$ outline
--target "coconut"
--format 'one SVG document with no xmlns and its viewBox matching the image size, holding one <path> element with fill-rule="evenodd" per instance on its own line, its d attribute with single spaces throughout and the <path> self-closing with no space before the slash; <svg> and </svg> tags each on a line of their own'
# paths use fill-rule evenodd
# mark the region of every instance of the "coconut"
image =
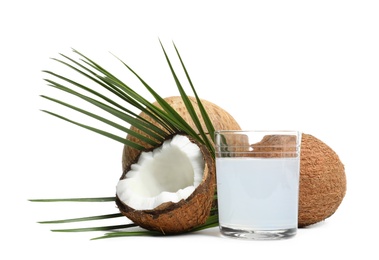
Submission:
<svg viewBox="0 0 379 260">
<path fill-rule="evenodd" d="M 311 135 L 303 133 L 301 138 L 300 161 L 299 209 L 298 214 L 298 226 L 303 227 L 320 222 L 333 215 L 343 200 L 346 190 L 346 179 L 344 167 L 337 154 L 327 145 L 318 139 Z M 260 156 L 264 155 L 265 149 L 270 145 L 281 144 L 274 152 L 267 153 L 268 157 L 277 156 L 276 152 L 285 152 L 290 156 L 296 140 L 287 135 L 287 137 L 271 135 L 267 135 L 258 143 L 253 145 L 254 149 L 253 152 L 259 152 Z M 253 153 L 248 156 L 255 156 Z M 271 146 L 269 149 L 274 150 Z"/>
<path fill-rule="evenodd" d="M 186 232 L 200 225 L 204 224 L 210 215 L 211 208 L 215 203 L 214 196 L 216 187 L 215 164 L 213 156 L 207 148 L 187 135 L 181 134 L 171 135 L 166 131 L 168 138 L 160 145 L 154 147 L 128 134 L 127 139 L 143 146 L 147 149 L 142 152 L 129 146 L 124 146 L 122 161 L 123 173 L 117 186 L 116 197 L 116 203 L 121 213 L 138 225 L 146 229 L 158 231 L 164 234 L 177 234 Z M 233 117 L 222 108 L 208 101 L 202 99 L 201 101 L 215 129 L 232 130 L 239 130 L 240 127 Z M 194 130 L 199 132 L 185 106 L 184 102 L 180 96 L 164 98 Z M 203 129 L 207 129 L 195 98 L 189 97 L 197 116 L 202 124 Z M 162 126 L 142 112 L 140 116 L 164 130 Z M 131 130 L 141 134 L 146 134 L 131 125 Z M 160 107 L 156 101 L 153 105 Z M 213 137 L 208 135 L 209 139 L 213 141 Z"/>
<path fill-rule="evenodd" d="M 299 203 L 299 210 L 298 223 L 299 227 L 303 227 L 320 222 L 333 215 L 341 204 L 346 192 L 346 177 L 344 167 L 337 154 L 330 147 L 320 140 L 313 136 L 308 134 L 302 134 L 300 165 L 300 180 Z"/>
<path fill-rule="evenodd" d="M 174 135 L 163 142 L 162 146 L 140 153 L 135 162 L 127 167 L 120 179 L 117 188 L 116 203 L 121 213 L 141 227 L 150 230 L 158 231 L 164 234 L 176 234 L 185 232 L 205 223 L 210 214 L 215 190 L 215 166 L 213 158 L 208 149 L 203 145 L 198 143 L 187 136 L 181 135 Z"/>
<path fill-rule="evenodd" d="M 240 130 L 241 128 L 237 122 L 229 113 L 219 106 L 207 100 L 201 99 L 201 102 L 205 109 L 215 129 L 220 130 Z M 199 132 L 190 115 L 181 97 L 179 96 L 165 97 L 165 101 L 175 109 L 179 114 L 195 131 Z M 123 171 L 131 162 L 135 161 L 135 158 L 139 155 L 140 151 L 133 148 L 129 146 L 124 146 L 123 154 L 122 159 L 122 163 Z M 197 104 L 196 98 L 189 96 L 189 98 L 200 121 L 203 129 L 206 129 L 205 123 L 203 122 L 203 118 Z M 142 145 L 148 149 L 153 148 L 148 144 L 144 143 L 134 136 L 128 135 L 127 138 L 129 140 Z M 150 122 L 154 122 L 153 123 L 164 131 L 163 127 L 150 118 L 147 114 L 143 112 L 139 115 Z M 132 125 L 130 129 L 138 133 L 145 134 L 133 126 Z M 156 102 L 152 103 L 159 108 L 161 106 Z M 214 137 L 208 135 L 211 141 Z"/>
</svg>

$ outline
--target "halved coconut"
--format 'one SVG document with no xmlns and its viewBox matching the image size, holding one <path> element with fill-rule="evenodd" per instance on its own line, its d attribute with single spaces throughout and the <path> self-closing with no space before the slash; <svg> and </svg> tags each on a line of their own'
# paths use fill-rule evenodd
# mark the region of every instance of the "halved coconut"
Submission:
<svg viewBox="0 0 379 260">
<path fill-rule="evenodd" d="M 146 229 L 159 231 L 164 234 L 175 234 L 185 232 L 205 223 L 210 214 L 215 188 L 215 168 L 214 161 L 208 149 L 185 135 L 178 134 L 168 138 L 161 146 L 140 153 L 135 162 L 127 166 L 117 185 L 116 194 L 116 203 L 122 213 L 136 224 Z"/>
</svg>

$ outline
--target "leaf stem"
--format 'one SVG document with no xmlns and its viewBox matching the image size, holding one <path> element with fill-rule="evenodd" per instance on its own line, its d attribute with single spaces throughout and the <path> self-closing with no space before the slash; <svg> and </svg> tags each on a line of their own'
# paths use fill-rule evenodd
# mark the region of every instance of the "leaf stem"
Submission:
<svg viewBox="0 0 379 260">
<path fill-rule="evenodd" d="M 48 199 L 29 199 L 29 201 L 34 202 L 114 202 L 116 198 L 114 197 L 96 197 L 94 198 L 66 198 Z"/>
<path fill-rule="evenodd" d="M 76 218 L 60 220 L 45 221 L 41 221 L 37 223 L 44 224 L 56 224 L 67 223 L 78 222 L 95 220 L 99 220 L 113 218 L 120 217 L 124 216 L 120 213 L 116 213 L 114 214 L 110 214 L 94 216 L 88 217 Z"/>
</svg>

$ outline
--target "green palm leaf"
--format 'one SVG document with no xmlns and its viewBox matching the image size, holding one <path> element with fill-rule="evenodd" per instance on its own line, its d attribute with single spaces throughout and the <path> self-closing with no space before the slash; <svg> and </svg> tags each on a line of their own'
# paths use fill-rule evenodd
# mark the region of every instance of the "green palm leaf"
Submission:
<svg viewBox="0 0 379 260">
<path fill-rule="evenodd" d="M 138 75 L 135 71 L 131 69 L 128 65 L 121 61 L 141 82 L 146 88 L 154 97 L 160 106 L 166 111 L 166 115 L 169 115 L 169 117 L 165 117 L 165 114 L 160 114 L 160 116 L 164 117 L 161 119 L 165 120 L 168 120 L 174 124 L 177 130 L 177 132 L 184 132 L 191 136 L 195 139 L 204 144 L 204 140 L 198 137 L 198 135 L 195 130 L 191 128 L 187 122 L 180 116 L 174 108 L 173 108 L 161 97 L 140 77 Z"/>
<path fill-rule="evenodd" d="M 56 229 L 50 230 L 53 232 L 81 232 L 100 231 L 105 231 L 117 229 L 124 229 L 133 227 L 137 227 L 136 226 L 135 224 L 126 224 L 122 225 L 115 225 L 109 226 L 91 227 L 81 228 L 63 229 Z"/>
<path fill-rule="evenodd" d="M 107 124 L 125 132 L 136 137 L 140 140 L 151 145 L 155 146 L 159 144 L 159 143 L 154 141 L 151 139 L 132 130 L 105 118 L 89 112 L 66 103 L 46 96 L 41 96 L 47 99 L 65 106 L 89 116 Z M 165 140 L 160 136 L 156 135 L 155 133 L 150 131 L 146 126 L 143 126 L 143 122 L 141 122 L 137 119 L 124 115 L 128 118 L 124 120 L 130 122 L 135 126 L 139 126 L 137 128 L 152 136 L 161 141 Z"/>
<path fill-rule="evenodd" d="M 48 199 L 31 199 L 28 201 L 35 202 L 114 202 L 116 198 L 114 197 L 96 197 L 94 198 L 66 198 Z"/>
<path fill-rule="evenodd" d="M 204 107 L 197 93 L 190 77 L 185 66 L 177 48 L 174 43 L 174 47 L 176 51 L 176 52 L 181 64 L 194 95 L 196 99 L 198 105 L 205 124 L 207 128 L 209 135 L 209 136 L 213 137 L 214 135 L 215 130 L 212 122 L 209 117 L 209 116 Z M 211 148 L 211 151 L 214 151 L 213 146 L 208 147 Z M 214 153 L 215 152 L 211 153 L 214 154 Z"/>
<path fill-rule="evenodd" d="M 164 56 L 169 67 L 177 88 L 189 114 L 194 122 L 196 129 L 192 128 L 172 106 L 163 98 L 129 66 L 120 59 L 114 56 L 128 71 L 133 74 L 152 96 L 159 106 L 153 104 L 96 62 L 74 49 L 73 54 L 80 56 L 77 60 L 66 55 L 60 54 L 63 59 L 52 59 L 80 75 L 84 80 L 91 82 L 91 87 L 81 83 L 77 80 L 72 80 L 62 75 L 49 71 L 42 71 L 49 76 L 45 80 L 48 86 L 69 94 L 105 112 L 106 116 L 100 115 L 59 99 L 43 95 L 40 96 L 45 99 L 73 110 L 81 114 L 96 120 L 109 126 L 115 130 L 121 131 L 136 138 L 144 143 L 154 146 L 158 145 L 169 135 L 177 133 L 184 133 L 201 143 L 206 145 L 213 156 L 214 148 L 209 136 L 213 136 L 214 127 L 196 91 L 178 50 L 174 44 L 175 51 L 197 102 L 198 108 L 204 121 L 205 130 L 197 115 L 196 111 L 180 81 L 164 48 L 162 43 L 160 42 Z M 54 232 L 75 232 L 119 230 L 107 233 L 103 236 L 93 239 L 111 238 L 115 237 L 148 235 L 150 236 L 163 235 L 158 232 L 145 230 L 139 231 L 124 231 L 123 229 L 137 226 L 134 224 L 91 227 L 68 229 L 53 229 Z M 47 110 L 41 111 L 104 136 L 141 151 L 145 150 L 145 147 L 129 140 L 123 136 L 119 136 L 109 131 L 105 131 L 93 126 L 81 123 Z M 38 222 L 42 224 L 62 224 L 67 223 L 107 219 L 123 216 L 119 213 L 95 216 Z M 115 197 L 99 197 L 94 198 L 46 199 L 33 199 L 32 202 L 102 202 L 115 201 Z M 217 208 L 213 208 L 207 222 L 191 231 L 196 231 L 217 226 L 218 222 Z M 139 115 L 133 109 L 143 112 L 159 125 L 154 124 Z M 140 134 L 125 126 L 130 125 L 142 132 Z M 114 118 L 123 121 L 124 125 L 115 122 Z M 95 91 L 95 87 L 100 89 Z"/>
<path fill-rule="evenodd" d="M 41 221 L 37 223 L 44 224 L 56 224 L 67 223 L 78 222 L 95 220 L 99 220 L 111 218 L 121 217 L 124 216 L 120 213 L 113 213 L 115 214 L 110 214 L 87 217 L 77 218 L 59 220 L 45 221 Z"/>
<path fill-rule="evenodd" d="M 172 122 L 171 118 L 166 116 L 161 109 L 158 108 L 153 105 L 146 99 L 141 96 L 127 85 L 120 80 L 112 74 L 90 59 L 77 51 L 73 51 L 84 59 L 83 62 L 102 74 L 105 76 L 96 76 L 100 79 L 110 88 L 116 90 L 122 91 L 125 95 L 125 101 L 134 107 L 139 109 L 148 115 L 153 119 L 161 124 L 167 130 L 172 133 L 179 131 L 179 130 L 175 128 Z M 141 78 L 128 66 L 126 64 L 116 57 L 120 62 L 130 70 L 131 70 L 133 74 L 141 80 Z M 97 75 L 96 73 L 92 72 L 93 74 Z"/>
<path fill-rule="evenodd" d="M 184 90 L 172 66 L 169 58 L 162 44 L 161 44 L 166 60 L 169 66 L 176 84 L 184 103 L 192 119 L 196 126 L 199 131 L 203 141 L 211 151 L 211 154 L 215 154 L 213 152 L 213 147 L 210 142 L 204 131 L 200 121 L 198 117 L 190 100 Z M 185 69 L 184 64 L 183 67 L 186 73 L 188 79 L 191 85 L 192 85 L 192 83 Z M 197 102 L 201 102 L 199 98 L 197 98 Z M 177 51 L 178 55 L 180 54 Z M 197 96 L 196 92 L 195 95 Z"/>
</svg>

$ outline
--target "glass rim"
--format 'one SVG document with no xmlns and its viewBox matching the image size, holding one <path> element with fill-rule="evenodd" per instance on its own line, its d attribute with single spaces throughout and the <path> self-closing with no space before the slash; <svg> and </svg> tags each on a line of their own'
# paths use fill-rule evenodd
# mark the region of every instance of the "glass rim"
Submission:
<svg viewBox="0 0 379 260">
<path fill-rule="evenodd" d="M 214 135 L 215 138 L 218 135 L 244 134 L 254 133 L 261 134 L 279 134 L 288 135 L 293 134 L 291 135 L 296 135 L 297 138 L 301 138 L 302 134 L 303 134 L 301 131 L 297 130 L 215 130 L 213 135 Z"/>
<path fill-rule="evenodd" d="M 254 144 L 261 149 L 269 149 L 290 148 L 294 148 L 296 152 L 300 151 L 302 136 L 302 132 L 297 130 L 217 130 L 214 134 L 214 138 L 215 143 L 216 153 L 224 153 L 222 150 L 228 147 L 232 148 L 231 147 L 239 149 L 245 148 L 249 148 L 249 150 L 243 151 L 227 151 L 230 153 L 243 153 L 250 152 L 254 150 Z M 259 143 L 267 136 L 279 136 L 294 137 L 294 143 L 281 142 L 269 143 Z M 237 136 L 245 136 L 250 138 L 246 143 L 245 141 L 240 143 L 235 141 L 240 139 L 233 139 L 236 138 L 240 138 Z M 264 153 L 278 153 L 278 151 L 264 151 Z M 225 141 L 230 139 L 230 140 L 234 140 L 229 144 Z M 257 155 L 259 153 L 257 149 L 256 151 Z"/>
<path fill-rule="evenodd" d="M 270 130 L 258 129 L 256 130 L 253 129 L 249 130 L 216 130 L 215 129 L 214 134 L 231 133 L 295 133 L 299 134 L 303 133 L 299 130 Z"/>
</svg>

